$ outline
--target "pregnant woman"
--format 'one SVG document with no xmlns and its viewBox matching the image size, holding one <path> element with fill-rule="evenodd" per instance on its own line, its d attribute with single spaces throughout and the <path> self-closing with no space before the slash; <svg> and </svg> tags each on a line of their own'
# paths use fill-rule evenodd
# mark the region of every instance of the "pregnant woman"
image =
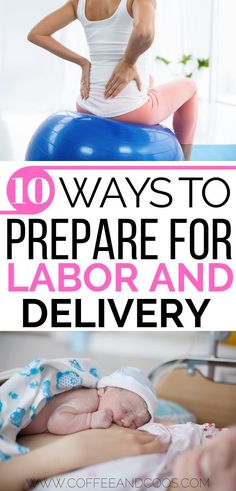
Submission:
<svg viewBox="0 0 236 491">
<path fill-rule="evenodd" d="M 36 25 L 28 35 L 28 40 L 62 58 L 75 63 L 82 68 L 82 73 L 80 95 L 77 102 L 78 111 L 125 122 L 152 125 L 156 125 L 173 114 L 173 125 L 175 133 L 182 147 L 186 161 L 190 159 L 197 119 L 197 99 L 195 83 L 189 79 L 181 79 L 153 88 L 151 86 L 151 65 L 150 48 L 153 42 L 155 30 L 155 16 L 156 0 L 70 0 L 63 6 L 48 16 Z M 54 33 L 77 19 L 80 21 L 85 32 L 90 52 L 90 61 L 67 48 L 52 37 Z"/>
</svg>

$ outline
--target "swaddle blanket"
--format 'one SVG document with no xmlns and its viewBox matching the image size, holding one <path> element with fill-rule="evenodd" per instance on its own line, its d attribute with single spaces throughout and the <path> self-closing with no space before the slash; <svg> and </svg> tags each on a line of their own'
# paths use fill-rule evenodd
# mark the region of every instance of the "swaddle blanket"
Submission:
<svg viewBox="0 0 236 491">
<path fill-rule="evenodd" d="M 12 456 L 27 452 L 27 448 L 17 444 L 16 439 L 18 433 L 31 422 L 31 421 L 48 402 L 55 395 L 65 391 L 80 387 L 92 388 L 96 388 L 98 381 L 102 374 L 101 368 L 97 362 L 89 359 L 54 359 L 50 360 L 40 359 L 35 359 L 23 368 L 0 387 L 0 462 L 9 460 Z"/>
</svg>

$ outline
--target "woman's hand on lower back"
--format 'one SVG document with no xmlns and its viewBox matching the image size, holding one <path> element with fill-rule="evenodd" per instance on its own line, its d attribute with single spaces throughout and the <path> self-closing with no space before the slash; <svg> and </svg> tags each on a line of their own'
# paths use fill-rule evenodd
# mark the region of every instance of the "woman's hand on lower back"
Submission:
<svg viewBox="0 0 236 491">
<path fill-rule="evenodd" d="M 89 60 L 85 59 L 83 63 L 81 64 L 82 72 L 80 87 L 80 94 L 82 99 L 86 99 L 89 97 L 90 83 L 90 76 L 91 64 Z"/>
<path fill-rule="evenodd" d="M 129 82 L 133 80 L 136 82 L 138 90 L 141 91 L 142 85 L 139 75 L 135 66 L 128 63 L 123 59 L 117 64 L 111 76 L 106 85 L 104 95 L 106 99 L 115 97 L 127 86 Z"/>
</svg>

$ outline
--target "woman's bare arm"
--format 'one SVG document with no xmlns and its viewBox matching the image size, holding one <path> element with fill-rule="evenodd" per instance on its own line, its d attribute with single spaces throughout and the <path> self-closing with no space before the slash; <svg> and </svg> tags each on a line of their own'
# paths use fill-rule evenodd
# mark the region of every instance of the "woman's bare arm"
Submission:
<svg viewBox="0 0 236 491">
<path fill-rule="evenodd" d="M 80 90 L 82 99 L 88 98 L 90 86 L 90 71 L 91 65 L 89 60 L 75 52 L 69 49 L 53 38 L 53 34 L 59 30 L 65 27 L 77 19 L 76 11 L 78 2 L 75 0 L 69 0 L 66 4 L 46 17 L 37 24 L 33 28 L 28 35 L 28 40 L 33 43 L 43 48 L 61 58 L 79 65 L 82 69 L 81 86 Z"/>
<path fill-rule="evenodd" d="M 115 425 L 110 428 L 105 430 L 89 430 L 61 437 L 52 438 L 52 443 L 43 444 L 41 435 L 40 448 L 35 448 L 27 454 L 16 457 L 8 462 L 0 464 L 0 491 L 22 491 L 28 488 L 31 481 L 36 481 L 84 467 L 119 458 L 144 454 L 158 453 L 167 451 L 168 445 L 163 443 L 153 435 L 140 431 L 122 428 Z"/>
<path fill-rule="evenodd" d="M 113 414 L 111 410 L 107 409 L 90 412 L 86 413 L 80 412 L 76 408 L 71 405 L 66 405 L 66 404 L 57 408 L 52 414 L 49 419 L 47 423 L 47 428 L 50 433 L 60 435 L 66 435 L 85 430 L 98 428 L 103 429 L 110 427 L 112 423 Z"/>
<path fill-rule="evenodd" d="M 117 96 L 122 89 L 132 80 L 136 81 L 138 89 L 141 90 L 141 81 L 135 67 L 135 64 L 140 55 L 144 53 L 151 45 L 153 41 L 155 32 L 155 16 L 156 0 L 134 0 L 132 6 L 132 13 L 134 20 L 134 26 L 126 50 L 122 59 L 116 67 L 111 76 L 105 88 L 105 98 L 113 97 Z"/>
<path fill-rule="evenodd" d="M 126 51 L 124 55 L 124 60 L 131 65 L 135 64 L 139 56 L 147 50 L 151 45 L 153 41 L 155 32 L 155 16 L 156 0 L 134 0 L 132 6 L 132 10 L 134 21 L 134 25 L 127 47 Z"/>
<path fill-rule="evenodd" d="M 63 6 L 46 17 L 37 24 L 33 28 L 28 35 L 28 40 L 33 43 L 47 50 L 61 58 L 77 64 L 82 66 L 85 60 L 85 58 L 74 52 L 64 46 L 59 42 L 52 37 L 54 33 L 70 24 L 77 18 L 76 15 L 75 0 L 70 0 Z"/>
</svg>

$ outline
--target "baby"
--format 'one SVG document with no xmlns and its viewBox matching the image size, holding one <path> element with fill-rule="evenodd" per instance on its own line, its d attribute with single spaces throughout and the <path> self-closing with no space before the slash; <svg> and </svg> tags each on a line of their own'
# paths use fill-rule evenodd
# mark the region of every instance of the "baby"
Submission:
<svg viewBox="0 0 236 491">
<path fill-rule="evenodd" d="M 100 379 L 96 389 L 81 388 L 70 390 L 54 396 L 44 408 L 39 413 L 28 426 L 21 431 L 21 434 L 35 434 L 47 432 L 60 435 L 70 434 L 91 428 L 108 428 L 113 423 L 123 427 L 135 429 L 154 419 L 157 403 L 157 399 L 151 383 L 142 372 L 138 369 L 130 367 L 126 367 L 117 370 L 111 374 Z"/>
</svg>

